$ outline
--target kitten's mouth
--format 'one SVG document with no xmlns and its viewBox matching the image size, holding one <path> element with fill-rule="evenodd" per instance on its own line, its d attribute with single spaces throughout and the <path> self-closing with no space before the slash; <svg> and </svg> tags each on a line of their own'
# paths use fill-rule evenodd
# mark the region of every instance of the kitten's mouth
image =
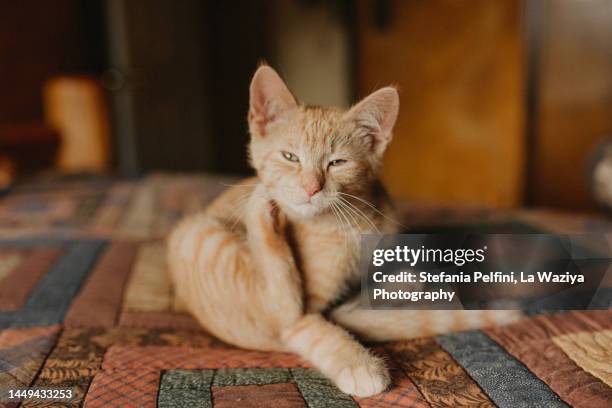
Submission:
<svg viewBox="0 0 612 408">
<path fill-rule="evenodd" d="M 321 208 L 310 201 L 309 202 L 298 204 L 293 206 L 294 211 L 296 211 L 300 216 L 305 217 L 311 217 L 316 215 L 321 212 Z"/>
<path fill-rule="evenodd" d="M 299 218 L 310 218 L 318 215 L 326 211 L 329 208 L 328 201 L 325 196 L 321 194 L 317 194 L 316 196 L 305 198 L 307 197 L 286 197 L 282 195 L 277 196 L 277 201 L 284 210 L 291 216 Z"/>
<path fill-rule="evenodd" d="M 315 203 L 312 201 L 298 203 L 285 201 L 283 204 L 281 201 L 281 207 L 285 209 L 289 215 L 292 215 L 299 218 L 310 218 L 316 216 L 324 211 L 325 207 Z"/>
</svg>

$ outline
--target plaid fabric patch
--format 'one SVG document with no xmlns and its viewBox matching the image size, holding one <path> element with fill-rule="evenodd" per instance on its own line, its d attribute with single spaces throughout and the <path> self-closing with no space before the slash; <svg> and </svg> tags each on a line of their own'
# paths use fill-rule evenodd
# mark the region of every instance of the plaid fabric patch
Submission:
<svg viewBox="0 0 612 408">
<path fill-rule="evenodd" d="M 46 326 L 61 323 L 74 295 L 76 294 L 105 245 L 105 241 L 93 240 L 67 241 L 58 240 L 35 240 L 28 246 L 53 246 L 61 248 L 63 255 L 49 265 L 49 261 L 46 256 L 43 263 L 49 268 L 41 272 L 39 265 L 35 270 L 42 274 L 28 293 L 27 300 L 18 310 L 0 311 L 0 328 Z M 20 242 L 4 242 L 0 241 L 0 245 L 24 245 Z M 52 250 L 47 256 L 52 257 L 57 256 Z"/>
<path fill-rule="evenodd" d="M 385 392 L 375 396 L 367 398 L 355 398 L 361 408 L 426 408 L 430 407 L 413 382 L 401 369 L 394 360 L 388 361 L 392 383 L 389 389 Z"/>
<path fill-rule="evenodd" d="M 437 340 L 441 345 L 463 368 L 469 375 L 487 394 L 492 401 L 501 407 L 521 407 L 544 406 L 552 408 L 566 408 L 567 406 L 548 386 L 512 357 L 502 348 L 480 331 L 468 331 L 438 336 Z"/>
<path fill-rule="evenodd" d="M 110 328 L 116 325 L 120 312 L 124 285 L 130 272 L 135 255 L 136 245 L 125 242 L 117 242 L 111 244 L 101 256 L 80 292 L 74 300 L 66 316 L 65 325 L 71 327 L 99 327 Z"/>
<path fill-rule="evenodd" d="M 45 337 L 50 336 L 59 331 L 59 325 L 48 327 L 38 327 L 22 329 L 12 329 L 0 330 L 0 350 L 15 346 L 37 337 Z"/>
<path fill-rule="evenodd" d="M 457 362 L 432 338 L 423 338 L 400 342 L 390 345 L 389 350 L 392 356 L 398 363 L 399 367 L 416 385 L 425 399 L 433 406 L 495 407 L 488 397 Z"/>
<path fill-rule="evenodd" d="M 102 371 L 94 378 L 94 382 L 90 388 L 85 400 L 85 407 L 111 407 L 133 408 L 156 407 L 157 392 L 160 376 L 160 371 L 140 367 L 137 369 L 109 371 Z"/>
<path fill-rule="evenodd" d="M 612 387 L 612 330 L 600 330 L 602 331 L 572 333 L 552 338 L 552 341 L 559 347 L 573 360 L 586 371 L 600 379 L 610 387 Z"/>
<path fill-rule="evenodd" d="M 39 370 L 51 348 L 52 348 L 59 331 L 59 326 L 51 326 L 53 327 L 30 329 L 11 329 L 0 331 L 0 384 L 3 389 L 26 387 L 30 385 L 36 374 Z"/>
<path fill-rule="evenodd" d="M 64 251 L 60 247 L 50 248 L 46 248 L 31 248 L 24 252 L 26 256 L 13 271 L 0 282 L 0 310 L 16 310 L 22 307 L 26 301 L 28 296 L 39 281 L 48 271 L 52 264 L 61 256 Z"/>
<path fill-rule="evenodd" d="M 290 370 L 304 399 L 309 407 L 314 408 L 334 407 L 343 408 L 352 408 L 357 406 L 354 400 L 349 396 L 339 391 L 329 380 L 316 370 L 300 368 L 293 368 Z"/>
<path fill-rule="evenodd" d="M 295 384 L 289 383 L 280 383 L 276 384 L 256 385 L 229 386 L 227 387 L 213 387 L 212 392 L 215 408 L 231 408 L 240 406 L 246 408 L 265 408 L 269 407 L 282 408 L 303 408 L 307 407 L 305 402 Z M 328 405 L 329 408 L 334 405 Z"/>
<path fill-rule="evenodd" d="M 119 326 L 130 328 L 155 329 L 169 329 L 195 331 L 200 332 L 204 332 L 204 330 L 194 317 L 185 313 L 163 312 L 137 312 L 123 311 L 119 318 Z"/>
<path fill-rule="evenodd" d="M 123 308 L 126 311 L 155 312 L 163 312 L 172 310 L 173 298 L 173 293 L 172 286 L 166 271 L 166 250 L 164 242 L 153 242 L 141 244 L 138 248 L 131 275 L 128 280 L 124 295 Z"/>
<path fill-rule="evenodd" d="M 258 367 L 262 368 L 277 367 L 306 367 L 307 363 L 292 354 L 278 353 L 270 353 L 229 348 L 225 349 L 205 349 L 181 347 L 147 346 L 149 347 L 113 346 L 106 353 L 102 369 L 108 371 L 136 368 L 145 366 L 155 370 L 213 368 L 243 368 Z"/>
<path fill-rule="evenodd" d="M 212 408 L 212 396 L 211 387 L 215 370 L 175 370 L 164 372 L 161 381 L 157 403 L 159 408 L 181 408 L 187 406 L 196 406 L 208 408 Z"/>
</svg>

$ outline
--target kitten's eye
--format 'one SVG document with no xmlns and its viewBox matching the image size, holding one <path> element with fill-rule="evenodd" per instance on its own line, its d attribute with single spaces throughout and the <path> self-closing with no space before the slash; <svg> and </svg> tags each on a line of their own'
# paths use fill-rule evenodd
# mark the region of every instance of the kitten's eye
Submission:
<svg viewBox="0 0 612 408">
<path fill-rule="evenodd" d="M 291 162 L 299 162 L 299 158 L 294 154 L 289 152 L 283 151 L 282 150 L 282 154 L 285 159 Z"/>
<path fill-rule="evenodd" d="M 347 162 L 347 160 L 341 159 L 337 159 L 329 162 L 328 166 L 339 166 Z"/>
</svg>

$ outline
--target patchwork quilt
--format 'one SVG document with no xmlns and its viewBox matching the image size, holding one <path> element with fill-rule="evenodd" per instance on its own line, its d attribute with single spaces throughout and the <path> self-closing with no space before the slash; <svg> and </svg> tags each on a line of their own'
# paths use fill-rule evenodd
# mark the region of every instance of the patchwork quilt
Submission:
<svg viewBox="0 0 612 408">
<path fill-rule="evenodd" d="M 0 406 L 173 407 L 524 407 L 612 407 L 612 312 L 608 310 L 577 311 L 549 314 L 531 314 L 523 320 L 507 326 L 373 345 L 377 353 L 385 358 L 391 368 L 393 384 L 386 392 L 371 398 L 353 398 L 343 394 L 304 361 L 291 354 L 259 352 L 234 348 L 206 334 L 176 301 L 165 271 L 164 238 L 174 222 L 185 214 L 200 210 L 233 179 L 207 175 L 196 176 L 155 174 L 140 180 L 55 180 L 22 185 L 0 198 L 0 396 Z M 475 228 L 488 232 L 515 232 L 536 231 L 574 233 L 612 230 L 612 223 L 606 220 L 544 211 L 497 211 L 474 208 L 428 208 L 405 204 L 401 206 L 402 222 L 417 231 L 451 228 Z M 53 401 L 34 397 L 15 402 L 5 398 L 8 390 L 29 389 L 70 389 L 73 398 Z"/>
</svg>

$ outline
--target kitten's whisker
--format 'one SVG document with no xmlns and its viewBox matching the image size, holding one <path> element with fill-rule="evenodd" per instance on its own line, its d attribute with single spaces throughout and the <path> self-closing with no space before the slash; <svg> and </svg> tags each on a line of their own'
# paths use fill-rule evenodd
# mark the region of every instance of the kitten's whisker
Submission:
<svg viewBox="0 0 612 408">
<path fill-rule="evenodd" d="M 377 226 L 365 215 L 361 213 L 360 213 L 353 208 L 352 207 L 348 207 L 348 209 L 366 223 L 366 227 L 368 227 L 371 231 L 371 233 L 381 235 L 381 233 Z"/>
<path fill-rule="evenodd" d="M 334 217 L 334 221 L 335 221 L 337 226 L 341 228 L 342 227 L 339 221 L 337 211 L 333 203 L 332 202 L 330 208 Z"/>
<path fill-rule="evenodd" d="M 359 225 L 359 221 L 350 210 L 347 206 L 346 210 L 346 214 L 350 217 L 353 222 L 355 227 L 356 227 Z M 352 236 L 356 234 L 356 231 L 352 228 L 351 229 L 353 232 Z M 344 204 L 340 202 L 343 206 L 345 206 Z M 357 234 L 358 236 L 358 233 Z"/>
<path fill-rule="evenodd" d="M 357 196 L 342 192 L 338 192 L 338 194 L 347 196 L 358 200 L 364 204 L 368 206 L 376 212 L 388 220 L 403 228 L 407 229 L 409 227 L 407 227 L 396 220 L 388 216 L 381 211 L 377 208 L 371 203 Z"/>
<path fill-rule="evenodd" d="M 347 206 L 345 205 L 347 204 L 342 203 L 342 206 L 347 210 L 345 211 L 349 214 L 352 214 L 352 216 L 357 216 L 360 218 L 364 218 L 355 212 L 353 209 Z M 356 229 L 355 232 L 355 236 L 356 234 L 359 238 L 361 236 L 362 232 L 360 229 Z M 359 221 L 356 221 L 356 225 L 359 225 Z M 376 226 L 373 227 L 376 228 Z M 367 219 L 366 222 L 368 221 Z"/>
<path fill-rule="evenodd" d="M 341 202 L 346 206 L 352 210 L 355 214 L 359 216 L 366 221 L 369 225 L 371 227 L 380 235 L 381 233 L 377 226 L 374 223 L 364 212 L 355 206 L 347 200 L 341 197 L 339 197 L 340 202 Z"/>
<path fill-rule="evenodd" d="M 342 228 L 346 233 L 349 221 L 348 220 L 344 214 L 339 206 L 336 206 L 337 211 L 338 209 L 338 214 L 339 214 L 342 226 Z M 348 224 L 345 224 L 345 220 L 346 222 Z"/>
<path fill-rule="evenodd" d="M 338 209 L 340 213 L 344 218 L 347 222 L 347 228 L 346 228 L 351 234 L 350 233 L 351 238 L 357 242 L 358 242 L 358 238 L 354 235 L 356 234 L 355 230 L 351 227 L 351 223 L 347 215 L 348 211 L 343 209 L 346 207 L 341 201 L 336 202 L 337 205 L 338 203 Z"/>
<path fill-rule="evenodd" d="M 344 232 L 343 237 L 344 235 L 344 244 L 346 252 L 349 252 L 349 244 L 350 246 L 349 239 L 348 228 L 345 226 L 343 222 L 341 228 Z M 332 202 L 332 206 L 336 209 L 338 216 L 338 217 L 341 221 L 341 218 L 340 218 L 343 214 L 340 207 L 336 203 Z"/>
<path fill-rule="evenodd" d="M 340 229 L 340 231 L 344 229 L 340 219 L 339 217 L 338 210 L 334 203 L 332 202 L 330 207 L 333 213 L 336 223 Z M 348 251 L 348 239 L 347 234 L 342 234 L 344 245 L 347 251 Z"/>
</svg>

